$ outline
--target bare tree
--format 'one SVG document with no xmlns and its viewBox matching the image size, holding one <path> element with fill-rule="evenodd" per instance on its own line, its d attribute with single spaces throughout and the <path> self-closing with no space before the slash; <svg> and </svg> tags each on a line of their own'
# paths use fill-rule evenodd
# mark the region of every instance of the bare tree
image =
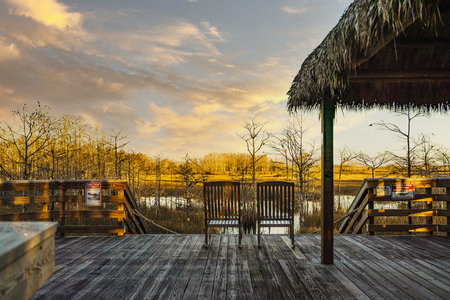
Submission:
<svg viewBox="0 0 450 300">
<path fill-rule="evenodd" d="M 155 185 L 156 183 L 155 191 L 155 195 L 157 206 L 157 219 L 159 219 L 160 205 L 160 199 L 164 191 L 161 187 L 161 184 L 162 176 L 167 169 L 167 166 L 165 160 L 161 154 L 160 154 L 153 156 L 153 169 L 152 167 L 155 177 Z"/>
<path fill-rule="evenodd" d="M 289 120 L 287 125 L 284 128 L 281 134 L 274 136 L 273 140 L 269 143 L 270 147 L 285 159 L 286 163 L 286 168 L 288 168 L 288 161 L 291 161 L 295 167 L 292 168 L 292 172 L 298 173 L 298 184 L 300 191 L 300 204 L 301 210 L 303 213 L 303 207 L 306 200 L 306 185 L 311 168 L 319 161 L 316 155 L 318 150 L 315 141 L 312 141 L 307 144 L 305 142 L 305 134 L 311 128 L 304 128 L 304 117 L 297 115 Z"/>
<path fill-rule="evenodd" d="M 340 210 L 341 208 L 340 195 L 341 197 L 341 179 L 343 167 L 346 163 L 356 158 L 357 154 L 346 146 L 343 147 L 343 148 L 339 150 L 339 155 L 340 163 L 339 167 L 338 188 L 338 199 L 337 210 Z"/>
<path fill-rule="evenodd" d="M 442 165 L 443 177 L 450 177 L 450 154 L 448 149 L 441 147 L 443 148 L 439 149 L 441 165 Z"/>
<path fill-rule="evenodd" d="M 418 159 L 420 167 L 420 175 L 423 177 L 433 177 L 431 176 L 436 170 L 436 165 L 438 161 L 438 157 L 441 152 L 439 150 L 436 144 L 432 143 L 429 139 L 430 135 L 421 134 L 417 142 L 419 146 L 418 149 Z"/>
<path fill-rule="evenodd" d="M 386 151 L 382 152 L 378 152 L 372 156 L 361 152 L 360 153 L 356 155 L 356 159 L 358 162 L 371 169 L 372 178 L 374 178 L 375 172 L 375 170 L 379 168 L 391 160 L 391 157 L 390 152 Z"/>
<path fill-rule="evenodd" d="M 271 139 L 273 140 L 269 143 L 270 148 L 272 148 L 277 154 L 282 156 L 284 158 L 285 162 L 284 161 L 285 166 L 286 178 L 287 182 L 289 179 L 289 167 L 290 155 L 288 155 L 288 142 L 285 136 L 286 128 L 284 128 L 282 133 L 280 134 L 282 135 L 272 135 Z M 281 165 L 281 162 L 277 162 L 275 163 L 280 163 Z"/>
<path fill-rule="evenodd" d="M 368 126 L 377 126 L 380 130 L 384 130 L 392 132 L 399 137 L 400 141 L 405 142 L 405 156 L 400 156 L 393 153 L 393 159 L 396 163 L 399 168 L 399 171 L 408 177 L 412 177 L 414 164 L 415 155 L 414 151 L 420 144 L 418 143 L 414 144 L 413 139 L 411 135 L 411 122 L 415 119 L 419 117 L 425 117 L 429 114 L 426 111 L 418 109 L 411 105 L 407 107 L 407 109 L 397 112 L 395 116 L 403 116 L 407 117 L 407 126 L 406 130 L 402 130 L 398 125 L 391 123 L 387 123 L 383 121 L 380 123 L 373 123 Z M 407 172 L 403 172 L 403 168 L 405 168 Z"/>
<path fill-rule="evenodd" d="M 121 167 L 122 164 L 125 160 L 126 159 L 124 150 L 123 150 L 125 146 L 130 142 L 125 142 L 121 144 L 120 143 L 121 141 L 127 138 L 127 137 L 122 134 L 127 130 L 122 128 L 122 129 L 118 130 L 112 129 L 111 132 L 110 139 L 111 137 L 112 141 L 108 143 L 110 147 L 111 150 L 113 150 L 114 156 L 114 171 L 115 177 L 116 179 L 120 179 L 122 174 L 121 173 L 122 168 Z"/>
<path fill-rule="evenodd" d="M 269 140 L 269 136 L 267 132 L 262 132 L 264 127 L 268 123 L 266 122 L 263 123 L 256 121 L 256 116 L 252 118 L 251 117 L 249 122 L 245 122 L 244 128 L 247 130 L 247 133 L 243 135 L 238 136 L 245 141 L 247 146 L 248 151 L 251 156 L 252 162 L 252 183 L 255 184 L 256 180 L 256 164 L 263 156 L 258 157 L 257 154 L 261 149 Z"/>
<path fill-rule="evenodd" d="M 48 107 L 45 107 L 46 111 L 45 112 L 38 101 L 38 107 L 33 111 L 29 111 L 25 103 L 21 109 L 12 111 L 12 115 L 18 119 L 17 124 L 10 124 L 6 122 L 3 122 L 6 128 L 1 129 L 0 139 L 7 143 L 9 147 L 15 150 L 14 153 L 5 152 L 4 154 L 8 160 L 23 166 L 21 179 L 30 179 L 33 163 L 38 155 L 53 142 L 51 134 L 53 126 L 58 120 L 52 117 L 48 113 Z"/>
<path fill-rule="evenodd" d="M 187 153 L 183 163 L 180 164 L 178 172 L 180 179 L 184 182 L 186 189 L 186 196 L 187 216 L 188 222 L 189 220 L 190 208 L 193 189 L 198 183 L 209 180 L 208 177 L 202 169 L 200 165 L 191 159 Z"/>
<path fill-rule="evenodd" d="M 181 180 L 185 183 L 186 189 L 186 194 L 188 198 L 191 196 L 191 190 L 195 185 L 208 179 L 208 176 L 203 171 L 200 166 L 191 159 L 188 154 L 185 157 L 183 162 L 179 165 L 178 174 Z"/>
</svg>

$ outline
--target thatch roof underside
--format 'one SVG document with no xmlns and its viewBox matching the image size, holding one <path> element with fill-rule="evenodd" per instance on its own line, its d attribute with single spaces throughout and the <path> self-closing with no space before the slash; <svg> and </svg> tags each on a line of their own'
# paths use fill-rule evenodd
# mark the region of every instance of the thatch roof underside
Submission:
<svg viewBox="0 0 450 300">
<path fill-rule="evenodd" d="M 319 108 L 323 95 L 331 95 L 339 106 L 350 109 L 381 107 L 398 108 L 413 104 L 416 106 L 431 110 L 448 110 L 450 106 L 450 0 L 355 0 L 348 8 L 337 25 L 333 28 L 322 42 L 305 60 L 288 93 L 288 111 Z"/>
</svg>

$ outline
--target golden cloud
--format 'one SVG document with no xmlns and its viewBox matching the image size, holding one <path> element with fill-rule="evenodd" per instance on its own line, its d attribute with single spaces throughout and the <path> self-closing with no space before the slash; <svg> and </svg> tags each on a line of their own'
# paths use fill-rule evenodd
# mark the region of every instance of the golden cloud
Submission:
<svg viewBox="0 0 450 300">
<path fill-rule="evenodd" d="M 14 43 L 9 44 L 4 44 L 3 41 L 0 40 L 0 61 L 14 59 L 18 58 L 20 55 L 20 51 L 19 51 Z"/>
<path fill-rule="evenodd" d="M 9 13 L 11 14 L 28 17 L 47 26 L 53 26 L 61 30 L 68 28 L 75 28 L 80 26 L 82 21 L 82 15 L 79 13 L 68 12 L 68 7 L 53 0 L 6 0 L 11 6 Z"/>
<path fill-rule="evenodd" d="M 96 80 L 96 84 L 97 88 L 106 91 L 104 92 L 118 93 L 122 93 L 124 89 L 125 85 L 123 83 L 111 82 L 101 77 Z"/>
</svg>

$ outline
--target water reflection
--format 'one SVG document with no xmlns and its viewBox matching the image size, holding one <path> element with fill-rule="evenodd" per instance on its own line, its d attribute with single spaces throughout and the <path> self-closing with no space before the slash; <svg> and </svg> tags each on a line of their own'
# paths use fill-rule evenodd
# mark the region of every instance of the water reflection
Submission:
<svg viewBox="0 0 450 300">
<path fill-rule="evenodd" d="M 186 206 L 186 198 L 172 197 L 160 197 L 159 201 L 161 206 L 173 209 L 184 209 Z M 334 203 L 334 207 L 337 209 L 339 202 L 344 211 L 347 211 L 349 207 L 354 199 L 354 196 L 350 195 L 341 195 L 340 198 L 335 194 Z M 321 207 L 321 202 L 306 201 L 303 206 L 303 211 L 313 215 L 314 211 L 320 212 Z M 265 228 L 262 228 L 262 234 L 286 234 L 289 228 L 278 227 L 274 227 L 270 228 L 269 227 Z M 140 200 L 142 204 L 148 207 L 156 207 L 158 199 L 155 197 L 141 197 Z M 295 232 L 300 229 L 300 213 L 296 213 L 294 217 Z M 228 228 L 222 233 L 228 233 L 230 234 L 237 233 L 237 229 L 233 228 Z M 202 203 L 198 201 L 192 201 L 192 205 L 201 205 Z M 388 203 L 384 208 L 391 208 Z"/>
</svg>

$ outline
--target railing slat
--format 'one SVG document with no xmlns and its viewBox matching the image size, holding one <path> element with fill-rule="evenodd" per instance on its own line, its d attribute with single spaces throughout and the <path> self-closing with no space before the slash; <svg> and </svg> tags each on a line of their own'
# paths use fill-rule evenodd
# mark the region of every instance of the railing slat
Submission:
<svg viewBox="0 0 450 300">
<path fill-rule="evenodd" d="M 0 206 L 7 205 L 15 205 L 34 204 L 32 203 L 41 204 L 59 202 L 81 203 L 85 203 L 85 196 L 78 195 L 68 196 L 56 195 L 50 196 L 22 196 L 16 197 L 0 198 Z M 126 199 L 122 196 L 102 196 L 102 202 L 107 203 L 124 203 Z"/>
<path fill-rule="evenodd" d="M 31 212 L 25 212 L 4 214 L 0 214 L 0 221 L 18 221 L 33 220 L 47 218 L 56 218 L 58 219 L 63 217 L 66 218 L 124 218 L 126 214 L 122 211 L 110 210 L 98 210 L 80 211 L 82 210 L 74 211 L 67 211 L 53 211 Z"/>
<path fill-rule="evenodd" d="M 148 227 L 146 221 L 139 216 L 135 215 L 134 211 L 140 212 L 135 200 L 125 180 L 34 180 L 26 181 L 22 180 L 20 181 L 0 181 L 0 191 L 37 191 L 42 190 L 42 196 L 30 196 L 8 197 L 0 198 L 0 206 L 9 205 L 19 205 L 42 204 L 42 211 L 34 212 L 27 212 L 0 214 L 0 221 L 12 221 L 47 220 L 50 218 L 59 220 L 59 227 L 58 232 L 62 236 L 67 233 L 117 233 L 119 236 L 124 234 L 124 222 L 126 222 L 128 227 L 133 229 L 134 233 L 149 233 Z M 85 196 L 81 195 L 67 195 L 68 191 L 77 190 L 85 190 L 85 185 L 90 182 L 100 182 L 103 190 L 117 190 L 118 195 L 110 196 L 102 196 L 102 203 L 118 203 L 118 210 L 106 210 L 102 207 L 91 208 L 91 210 L 78 210 L 79 203 L 85 203 Z M 67 218 L 94 218 L 117 219 L 117 225 L 71 225 L 67 224 Z M 50 188 L 53 194 L 59 190 L 61 191 L 61 195 L 49 195 Z M 55 211 L 54 204 L 60 202 L 60 209 Z M 69 203 L 77 203 L 75 211 L 74 206 Z M 49 211 L 49 204 L 53 208 Z"/>
<path fill-rule="evenodd" d="M 381 178 L 379 179 L 365 179 L 365 180 L 358 194 L 355 198 L 349 209 L 348 216 L 343 222 L 340 227 L 340 233 L 361 233 L 365 223 L 368 234 L 373 235 L 376 231 L 385 232 L 395 232 L 424 233 L 433 234 L 433 232 L 443 231 L 449 234 L 450 230 L 450 211 L 448 210 L 450 198 L 450 178 Z M 399 185 L 406 184 L 414 184 L 414 192 L 413 196 L 399 193 L 392 197 L 392 192 L 386 193 L 393 184 Z M 375 203 L 383 203 L 388 201 L 394 203 L 407 203 L 407 209 L 402 208 L 398 209 L 393 208 L 387 209 L 375 209 Z M 433 224 L 433 217 L 440 217 L 446 217 L 448 224 Z M 408 224 L 392 224 L 395 217 L 404 219 Z M 433 206 L 433 202 L 438 202 L 446 205 L 437 206 Z M 377 187 L 381 187 L 381 194 L 377 195 Z M 413 203 L 425 203 L 419 206 Z M 384 220 L 379 217 L 386 217 Z M 374 224 L 376 219 L 378 224 Z M 379 224 L 381 222 L 386 224 Z"/>
</svg>

